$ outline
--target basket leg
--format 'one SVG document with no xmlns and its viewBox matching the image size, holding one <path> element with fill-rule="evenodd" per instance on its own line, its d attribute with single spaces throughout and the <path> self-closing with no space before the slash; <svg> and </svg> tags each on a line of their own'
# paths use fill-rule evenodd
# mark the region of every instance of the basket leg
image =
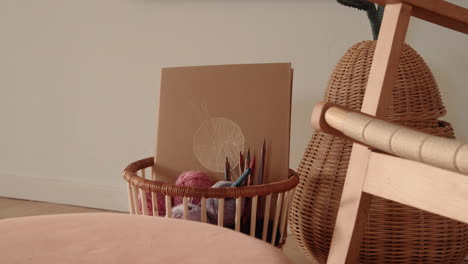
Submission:
<svg viewBox="0 0 468 264">
<path fill-rule="evenodd" d="M 134 212 L 136 215 L 140 214 L 139 210 L 138 195 L 138 188 L 136 187 L 137 186 L 131 185 L 133 201 L 134 208 Z"/>
<path fill-rule="evenodd" d="M 275 212 L 274 221 L 271 240 L 270 244 L 275 245 L 277 229 L 278 229 L 279 216 L 280 216 L 282 202 L 283 200 L 284 193 L 279 193 L 277 199 Z M 266 221 L 267 221 L 267 219 L 263 220 Z"/>
<path fill-rule="evenodd" d="M 255 237 L 256 225 L 256 220 L 257 208 L 258 196 L 256 196 L 252 198 L 251 216 L 250 236 Z"/>
<path fill-rule="evenodd" d="M 188 220 L 188 198 L 184 196 L 183 199 L 183 218 L 184 220 Z"/>
<path fill-rule="evenodd" d="M 152 208 L 153 216 L 159 216 L 159 208 L 158 208 L 159 206 L 157 198 L 157 193 L 153 192 L 151 193 L 152 203 Z"/>
<path fill-rule="evenodd" d="M 206 205 L 206 198 L 202 197 L 201 200 L 201 222 L 205 223 L 207 222 Z"/>
<path fill-rule="evenodd" d="M 271 194 L 266 196 L 264 216 L 264 219 L 262 235 L 262 240 L 265 241 L 267 240 L 268 229 L 269 221 L 270 208 L 272 195 Z"/>
<path fill-rule="evenodd" d="M 127 190 L 128 194 L 128 200 L 129 214 L 135 214 L 134 202 L 133 201 L 132 188 L 131 184 L 127 182 L 127 186 L 128 186 Z"/>
<path fill-rule="evenodd" d="M 166 217 L 168 218 L 172 218 L 172 209 L 171 211 L 172 205 L 171 196 L 167 195 L 165 196 L 166 208 Z"/>
<path fill-rule="evenodd" d="M 235 221 L 235 231 L 240 232 L 241 218 L 242 211 L 241 209 L 242 203 L 242 199 L 243 198 L 240 197 L 236 198 L 236 204 Z"/>
<path fill-rule="evenodd" d="M 283 240 L 286 222 L 286 218 L 289 212 L 287 209 L 288 209 L 289 201 L 291 198 L 292 190 L 291 190 L 287 192 L 286 192 L 284 197 L 282 206 L 281 210 L 281 214 L 280 229 L 280 243 L 282 243 L 282 239 Z"/>
<path fill-rule="evenodd" d="M 219 198 L 218 201 L 218 226 L 224 227 L 224 216 L 225 202 L 224 198 Z"/>
</svg>

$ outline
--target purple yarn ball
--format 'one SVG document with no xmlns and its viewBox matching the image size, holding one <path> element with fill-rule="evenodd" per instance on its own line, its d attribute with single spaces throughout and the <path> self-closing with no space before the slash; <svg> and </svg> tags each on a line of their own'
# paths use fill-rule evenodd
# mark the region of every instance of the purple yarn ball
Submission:
<svg viewBox="0 0 468 264">
<path fill-rule="evenodd" d="M 223 226 L 230 226 L 235 224 L 236 203 L 236 199 L 225 199 L 224 204 L 224 213 Z M 218 224 L 219 202 L 218 198 L 208 198 L 206 202 L 206 206 L 208 221 L 213 224 Z M 217 188 L 230 187 L 233 182 L 227 181 L 219 181 L 213 185 L 212 188 Z M 244 199 L 242 199 L 242 207 Z"/>
<path fill-rule="evenodd" d="M 196 221 L 200 221 L 201 219 L 201 210 L 200 206 L 190 203 L 188 205 L 188 215 L 187 219 L 189 220 Z M 183 219 L 183 215 L 184 209 L 183 203 L 179 205 L 175 206 L 172 209 L 172 218 L 179 219 Z"/>
<path fill-rule="evenodd" d="M 179 175 L 179 176 L 176 182 L 176 185 L 180 186 L 195 187 L 208 187 L 212 186 L 213 183 L 205 173 L 198 171 L 186 171 Z M 174 197 L 174 205 L 178 205 L 183 203 L 183 197 Z M 200 203 L 201 198 L 192 198 L 191 203 L 196 205 Z"/>
</svg>

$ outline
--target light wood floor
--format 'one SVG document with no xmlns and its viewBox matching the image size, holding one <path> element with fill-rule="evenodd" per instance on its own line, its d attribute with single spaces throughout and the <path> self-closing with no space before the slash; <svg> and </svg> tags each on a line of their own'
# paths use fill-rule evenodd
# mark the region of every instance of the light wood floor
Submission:
<svg viewBox="0 0 468 264">
<path fill-rule="evenodd" d="M 6 198 L 0 197 L 0 219 L 18 217 L 41 215 L 56 214 L 81 213 L 107 212 L 111 212 L 111 211 L 66 205 L 42 202 L 22 200 Z M 305 257 L 298 248 L 293 238 L 289 237 L 283 252 L 295 263 L 301 264 L 304 263 L 309 263 Z"/>
</svg>

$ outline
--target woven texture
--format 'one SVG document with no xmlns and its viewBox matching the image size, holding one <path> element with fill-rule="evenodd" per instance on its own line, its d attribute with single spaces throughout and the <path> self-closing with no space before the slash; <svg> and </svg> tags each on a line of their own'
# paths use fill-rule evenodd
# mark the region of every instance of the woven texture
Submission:
<svg viewBox="0 0 468 264">
<path fill-rule="evenodd" d="M 369 218 L 361 247 L 360 263 L 459 263 L 468 251 L 468 225 L 377 197 L 373 197 L 369 214 Z M 298 169 L 300 182 L 297 188 L 290 217 L 291 228 L 301 250 L 315 263 L 325 263 L 327 258 L 350 156 L 352 142 L 315 131 L 310 141 Z M 404 45 L 398 71 L 398 75 L 393 92 L 393 102 L 389 109 L 388 120 L 434 135 L 453 138 L 453 130 L 450 124 L 436 119 L 446 114 L 435 79 L 422 58 L 410 46 Z M 352 109 L 360 110 L 372 62 L 376 41 L 365 41 L 356 44 L 343 56 L 336 66 L 330 78 L 325 96 L 326 101 L 336 103 Z"/>
</svg>

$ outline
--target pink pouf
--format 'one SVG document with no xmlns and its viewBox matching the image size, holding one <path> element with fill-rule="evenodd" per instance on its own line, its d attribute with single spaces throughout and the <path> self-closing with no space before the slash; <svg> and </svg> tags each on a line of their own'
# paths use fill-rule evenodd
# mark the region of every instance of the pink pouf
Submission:
<svg viewBox="0 0 468 264">
<path fill-rule="evenodd" d="M 214 184 L 213 183 L 205 173 L 198 171 L 186 171 L 179 175 L 179 176 L 176 182 L 176 185 L 182 186 L 193 187 L 210 187 Z M 183 197 L 174 197 L 174 205 L 178 205 L 183 203 Z M 200 198 L 193 198 L 191 201 L 192 204 L 198 205 L 200 202 Z"/>
</svg>

